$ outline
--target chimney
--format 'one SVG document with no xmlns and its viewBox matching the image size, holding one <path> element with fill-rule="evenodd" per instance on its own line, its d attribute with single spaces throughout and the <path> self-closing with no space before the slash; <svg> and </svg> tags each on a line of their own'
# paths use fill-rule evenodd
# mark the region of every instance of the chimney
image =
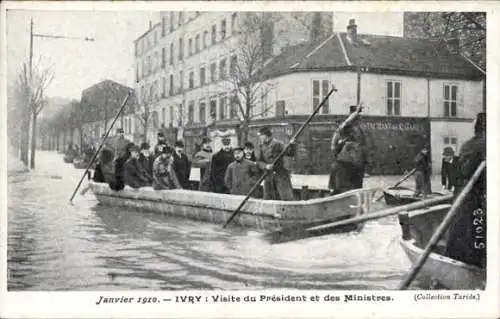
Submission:
<svg viewBox="0 0 500 319">
<path fill-rule="evenodd" d="M 449 38 L 446 39 L 446 45 L 448 49 L 449 52 L 453 55 L 458 55 L 460 51 L 460 41 L 456 33 L 452 33 Z"/>
<path fill-rule="evenodd" d="M 355 19 L 351 19 L 349 20 L 349 24 L 347 27 L 347 34 L 349 39 L 351 43 L 353 43 L 357 42 L 357 26 L 355 23 Z"/>
</svg>

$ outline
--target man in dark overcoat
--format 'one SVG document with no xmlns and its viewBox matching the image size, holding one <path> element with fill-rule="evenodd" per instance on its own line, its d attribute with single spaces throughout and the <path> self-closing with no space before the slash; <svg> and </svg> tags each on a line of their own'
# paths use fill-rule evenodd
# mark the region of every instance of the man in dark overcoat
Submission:
<svg viewBox="0 0 500 319">
<path fill-rule="evenodd" d="M 209 171 L 210 173 L 211 181 L 212 188 L 215 193 L 224 193 L 228 194 L 229 190 L 226 186 L 224 180 L 225 174 L 228 166 L 234 161 L 234 157 L 233 152 L 231 145 L 231 140 L 228 138 L 223 138 L 222 141 L 223 146 L 218 152 L 213 155 L 210 163 L 210 167 Z"/>
<path fill-rule="evenodd" d="M 173 154 L 174 161 L 173 167 L 179 182 L 184 189 L 190 189 L 189 181 L 191 170 L 191 163 L 185 153 L 184 142 L 179 140 L 174 143 L 175 150 Z"/>
<path fill-rule="evenodd" d="M 235 147 L 234 150 L 234 160 L 228 167 L 226 171 L 224 180 L 226 186 L 229 190 L 230 194 L 239 195 L 246 195 L 254 185 L 260 176 L 259 174 L 260 170 L 256 163 L 244 158 L 244 153 L 242 147 Z"/>
<path fill-rule="evenodd" d="M 446 189 L 450 191 L 453 191 L 456 185 L 457 175 L 457 163 L 459 157 L 455 156 L 453 148 L 449 147 L 446 147 L 443 152 L 443 156 L 441 170 L 441 182 L 443 189 Z"/>
</svg>

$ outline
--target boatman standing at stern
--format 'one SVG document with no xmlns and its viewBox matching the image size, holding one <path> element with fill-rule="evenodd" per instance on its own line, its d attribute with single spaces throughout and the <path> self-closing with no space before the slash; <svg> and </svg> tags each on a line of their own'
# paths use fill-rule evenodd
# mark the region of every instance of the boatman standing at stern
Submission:
<svg viewBox="0 0 500 319">
<path fill-rule="evenodd" d="M 486 236 L 487 232 L 486 225 L 487 220 L 486 207 L 486 168 L 464 200 L 453 220 L 450 226 L 446 253 L 450 257 L 468 264 L 484 268 L 486 267 Z M 462 146 L 457 162 L 457 182 L 454 194 L 455 198 L 458 196 L 482 161 L 486 160 L 486 113 L 479 113 L 476 122 L 474 130 L 475 135 Z"/>
<path fill-rule="evenodd" d="M 264 199 L 268 199 L 288 201 L 294 200 L 293 191 L 289 170 L 285 168 L 282 157 L 273 167 L 272 163 L 285 148 L 284 143 L 274 138 L 269 128 L 268 127 L 264 127 L 259 130 L 260 148 L 258 163 L 260 169 L 272 171 L 264 180 Z M 294 139 L 290 140 L 291 148 L 290 146 L 284 156 L 294 156 L 294 148 L 291 146 L 295 143 Z"/>
<path fill-rule="evenodd" d="M 117 128 L 116 132 L 117 134 L 116 138 L 113 142 L 113 148 L 115 159 L 124 157 L 124 155 L 128 152 L 126 148 L 126 146 L 130 144 L 132 142 L 130 141 L 124 137 L 124 132 L 123 128 Z"/>
</svg>

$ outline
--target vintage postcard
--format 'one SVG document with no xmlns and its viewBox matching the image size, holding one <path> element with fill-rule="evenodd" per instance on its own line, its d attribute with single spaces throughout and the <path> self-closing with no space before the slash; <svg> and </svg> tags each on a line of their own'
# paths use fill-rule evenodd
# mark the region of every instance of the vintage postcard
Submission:
<svg viewBox="0 0 500 319">
<path fill-rule="evenodd" d="M 46 2 L 2 2 L 1 21 L 2 102 L 1 211 L 0 314 L 1 318 L 207 318 L 275 318 L 414 317 L 495 318 L 499 316 L 499 218 L 495 208 L 498 204 L 498 106 L 500 5 L 495 2 L 299 2 Z"/>
</svg>

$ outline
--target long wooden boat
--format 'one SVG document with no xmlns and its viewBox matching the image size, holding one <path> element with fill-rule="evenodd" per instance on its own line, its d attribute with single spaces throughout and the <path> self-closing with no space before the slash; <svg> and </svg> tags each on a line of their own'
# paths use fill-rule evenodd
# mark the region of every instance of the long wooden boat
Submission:
<svg viewBox="0 0 500 319">
<path fill-rule="evenodd" d="M 338 219 L 354 217 L 369 212 L 372 197 L 377 189 L 356 189 L 339 195 L 331 196 L 326 192 L 319 190 L 308 191 L 310 195 L 308 200 L 281 201 L 250 198 L 242 208 L 240 212 L 233 220 L 230 225 L 238 225 L 242 227 L 265 231 L 274 230 L 302 223 L 316 222 L 327 219 Z M 106 205 L 127 207 L 135 209 L 155 212 L 168 215 L 220 224 L 223 225 L 246 196 L 240 195 L 219 194 L 185 189 L 166 190 L 157 191 L 149 187 L 134 189 L 127 187 L 120 191 L 112 191 L 106 183 L 97 183 L 90 181 L 89 186 L 100 203 Z M 294 190 L 297 197 L 301 190 Z"/>
<path fill-rule="evenodd" d="M 486 273 L 484 269 L 455 260 L 444 255 L 448 233 L 445 233 L 433 252 L 429 256 L 417 278 L 421 285 L 432 288 L 443 288 L 455 290 L 485 289 Z M 426 245 L 444 218 L 451 206 L 450 204 L 442 204 L 425 209 L 408 212 L 403 212 L 399 214 L 399 220 L 402 230 L 402 237 L 400 241 L 401 246 L 413 264 L 416 262 L 422 254 Z"/>
<path fill-rule="evenodd" d="M 404 187 L 395 187 L 384 190 L 383 195 L 384 193 L 384 199 L 387 205 L 393 206 L 397 206 L 404 205 L 423 200 L 423 197 L 418 197 L 414 196 L 414 190 Z M 427 198 L 430 199 L 438 196 L 442 196 L 445 194 L 437 192 L 432 192 L 434 193 L 429 194 Z"/>
</svg>

